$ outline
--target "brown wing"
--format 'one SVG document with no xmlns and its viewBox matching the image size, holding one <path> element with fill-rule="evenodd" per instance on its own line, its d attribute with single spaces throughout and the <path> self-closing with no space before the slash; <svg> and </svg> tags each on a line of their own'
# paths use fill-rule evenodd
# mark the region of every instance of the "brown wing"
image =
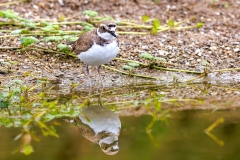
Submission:
<svg viewBox="0 0 240 160">
<path fill-rule="evenodd" d="M 79 53 L 84 52 L 86 51 L 92 46 L 94 42 L 93 39 L 95 39 L 96 35 L 97 37 L 96 33 L 96 29 L 93 30 L 88 32 L 87 32 L 80 36 L 77 41 L 73 43 L 72 48 L 73 48 L 73 52 L 77 53 L 75 54 L 81 54 Z"/>
</svg>

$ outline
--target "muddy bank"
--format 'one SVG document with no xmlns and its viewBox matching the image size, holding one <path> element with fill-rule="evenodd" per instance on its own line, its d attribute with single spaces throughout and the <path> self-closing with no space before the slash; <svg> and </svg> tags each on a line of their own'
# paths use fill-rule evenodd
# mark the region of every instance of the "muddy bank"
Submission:
<svg viewBox="0 0 240 160">
<path fill-rule="evenodd" d="M 190 24 L 200 21 L 204 24 L 203 28 L 197 29 L 190 29 L 179 31 L 172 31 L 162 32 L 156 35 L 119 35 L 121 50 L 118 57 L 141 62 L 146 62 L 139 57 L 141 53 L 146 52 L 158 57 L 166 59 L 164 67 L 178 69 L 187 69 L 202 72 L 206 61 L 210 70 L 214 70 L 232 68 L 239 68 L 240 46 L 239 5 L 239 1 L 231 1 L 211 3 L 207 1 L 196 2 L 190 1 L 179 2 L 167 1 L 159 1 L 157 4 L 152 1 L 121 1 L 117 2 L 113 1 L 108 2 L 92 1 L 81 2 L 73 1 L 60 3 L 60 1 L 55 3 L 51 1 L 35 1 L 0 7 L 1 10 L 11 9 L 19 14 L 23 17 L 33 19 L 49 19 L 56 20 L 61 16 L 65 16 L 67 21 L 69 19 L 78 21 L 87 19 L 81 14 L 85 10 L 92 10 L 96 11 L 101 15 L 109 15 L 116 19 L 133 19 L 139 21 L 141 16 L 145 14 L 152 18 L 158 18 L 161 24 L 166 24 L 167 20 L 171 19 L 178 21 L 194 16 L 195 20 L 187 22 Z M 33 51 L 20 52 L 16 50 L 7 50 L 1 49 L 0 62 L 6 62 L 13 61 L 18 63 L 12 65 L 9 73 L 5 74 L 1 74 L 1 77 L 22 76 L 28 72 L 30 72 L 38 77 L 45 77 L 49 79 L 56 79 L 67 83 L 72 82 L 80 82 L 85 79 L 84 66 L 78 59 L 67 56 L 51 53 L 33 50 Z M 133 70 L 137 74 L 142 73 L 145 75 L 156 76 L 160 79 L 171 81 L 168 73 L 141 67 Z M 110 86 L 121 81 L 125 78 L 118 74 L 104 69 L 102 70 L 106 84 L 113 82 Z M 230 80 L 239 82 L 239 73 L 235 71 L 231 73 L 224 74 L 219 77 L 209 76 L 221 81 L 226 82 Z M 1 47 L 17 47 L 21 44 L 18 37 L 14 38 L 1 38 Z M 38 45 L 56 49 L 56 42 L 47 42 L 41 41 Z M 120 67 L 126 63 L 119 61 L 112 61 L 109 65 L 117 69 L 124 70 Z M 81 30 L 81 26 L 77 25 L 66 26 L 70 30 Z M 177 79 L 181 79 L 186 80 L 193 77 L 181 78 L 185 76 L 181 74 L 169 73 L 177 76 Z M 12 29 L 4 26 L 0 29 Z M 1 37 L 7 34 L 1 31 Z M 5 72 L 7 67 L 2 65 Z"/>
</svg>

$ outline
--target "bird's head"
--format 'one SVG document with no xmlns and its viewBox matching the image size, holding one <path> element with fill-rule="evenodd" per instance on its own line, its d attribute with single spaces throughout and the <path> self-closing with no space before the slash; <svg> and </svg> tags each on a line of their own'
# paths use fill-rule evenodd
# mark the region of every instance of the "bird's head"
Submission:
<svg viewBox="0 0 240 160">
<path fill-rule="evenodd" d="M 112 21 L 103 21 L 99 26 L 97 30 L 97 34 L 102 38 L 108 40 L 109 40 L 113 39 L 117 37 L 116 30 L 116 24 Z"/>
</svg>

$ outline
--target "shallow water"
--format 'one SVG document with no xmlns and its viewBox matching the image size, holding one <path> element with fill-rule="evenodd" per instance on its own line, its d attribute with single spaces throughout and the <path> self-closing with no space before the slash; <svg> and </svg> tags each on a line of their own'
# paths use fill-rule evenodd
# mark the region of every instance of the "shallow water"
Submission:
<svg viewBox="0 0 240 160">
<path fill-rule="evenodd" d="M 142 159 L 184 160 L 189 159 L 197 160 L 208 159 L 216 160 L 227 159 L 235 160 L 240 159 L 240 135 L 240 125 L 239 110 L 215 111 L 216 112 L 197 110 L 186 110 L 184 111 L 170 112 L 171 116 L 166 122 L 160 121 L 156 121 L 152 127 L 151 132 L 147 133 L 146 128 L 152 120 L 152 116 L 148 115 L 143 115 L 138 117 L 132 116 L 120 116 L 121 128 L 119 139 L 119 152 L 114 155 L 107 155 L 103 153 L 99 147 L 99 145 L 89 141 L 80 134 L 77 126 L 70 123 L 66 122 L 66 118 L 61 118 L 56 120 L 62 125 L 57 127 L 56 128 L 59 138 L 51 137 L 45 137 L 39 133 L 36 135 L 40 137 L 40 142 L 31 141 L 35 151 L 31 155 L 27 156 L 20 153 L 11 153 L 21 145 L 21 140 L 15 141 L 13 139 L 19 132 L 19 128 L 9 128 L 1 127 L 0 130 L 1 141 L 0 146 L 0 159 L 3 160 L 25 159 L 23 160 L 33 159 L 37 160 L 39 159 L 50 160 L 59 159 L 77 160 L 82 159 L 87 160 L 96 159 L 113 159 L 117 160 L 123 158 L 127 160 Z M 215 140 L 206 134 L 204 130 L 220 118 L 224 118 L 224 122 L 216 126 L 211 132 L 214 136 Z M 35 126 L 34 130 L 38 130 Z M 52 123 L 53 121 L 47 123 Z"/>
<path fill-rule="evenodd" d="M 225 159 L 239 159 L 240 139 L 239 135 L 240 131 L 239 123 L 240 91 L 239 84 L 229 84 L 221 85 L 205 83 L 201 84 L 135 84 L 112 88 L 106 88 L 103 90 L 95 88 L 91 93 L 86 90 L 56 87 L 58 89 L 54 89 L 52 85 L 41 84 L 35 84 L 29 87 L 17 82 L 10 86 L 3 86 L 3 91 L 0 95 L 0 135 L 1 139 L 0 146 L 0 160 L 29 159 L 42 159 L 46 160 L 61 159 L 77 160 L 82 159 L 86 160 L 95 159 L 124 159 L 128 160 L 141 159 L 154 159 L 173 160 L 180 159 L 184 160 L 189 159 L 197 160 L 208 159 L 214 159 L 218 160 Z"/>
</svg>

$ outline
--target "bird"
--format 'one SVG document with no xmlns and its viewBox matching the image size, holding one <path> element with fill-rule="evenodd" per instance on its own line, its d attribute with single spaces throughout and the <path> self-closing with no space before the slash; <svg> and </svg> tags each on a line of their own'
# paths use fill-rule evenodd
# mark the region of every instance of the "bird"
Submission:
<svg viewBox="0 0 240 160">
<path fill-rule="evenodd" d="M 118 37 L 116 33 L 116 23 L 110 20 L 106 20 L 106 21 L 101 22 L 99 26 L 95 29 L 84 33 L 74 42 L 71 45 L 73 51 L 82 62 L 86 64 L 86 70 L 90 88 L 91 86 L 91 81 L 89 71 L 89 66 L 97 66 L 98 75 L 99 75 L 101 82 L 103 88 L 103 81 L 100 72 L 101 65 L 104 64 L 108 63 L 116 57 L 119 52 L 119 46 Z"/>
<path fill-rule="evenodd" d="M 91 105 L 87 106 L 84 106 L 80 111 L 79 115 L 75 117 L 74 118 L 70 117 L 64 120 L 78 127 L 80 134 L 91 142 L 99 144 L 100 147 L 103 152 L 108 155 L 112 155 L 116 154 L 119 150 L 118 142 L 118 138 L 120 134 L 121 126 L 121 122 L 119 118 L 114 112 L 103 106 L 99 105 Z"/>
</svg>

